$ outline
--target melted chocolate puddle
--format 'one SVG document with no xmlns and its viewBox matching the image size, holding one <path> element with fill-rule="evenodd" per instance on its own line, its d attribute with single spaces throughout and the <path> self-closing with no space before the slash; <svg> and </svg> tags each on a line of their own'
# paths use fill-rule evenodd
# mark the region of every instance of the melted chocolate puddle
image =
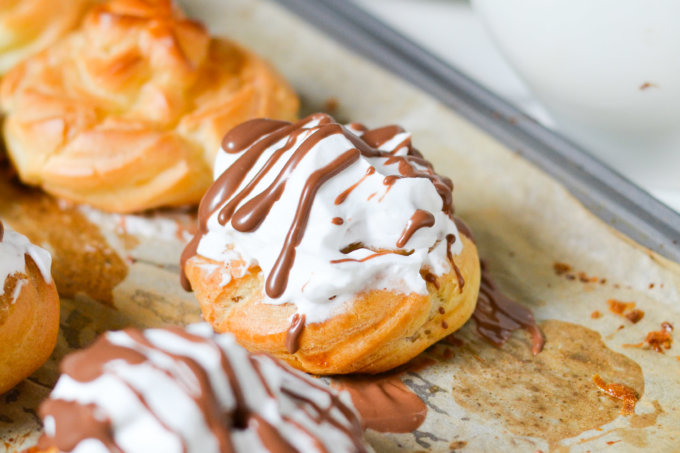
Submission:
<svg viewBox="0 0 680 453">
<path fill-rule="evenodd" d="M 420 397 L 402 382 L 401 376 L 409 370 L 415 371 L 420 367 L 427 366 L 434 363 L 428 359 L 418 359 L 397 370 L 379 375 L 343 377 L 334 379 L 331 384 L 335 389 L 347 391 L 350 395 L 354 406 L 360 414 L 364 427 L 383 433 L 410 433 L 419 428 L 427 416 L 427 407 Z"/>
<path fill-rule="evenodd" d="M 459 368 L 453 376 L 453 396 L 459 405 L 480 417 L 498 420 L 512 433 L 522 436 L 541 436 L 554 446 L 557 442 L 611 422 L 620 415 L 622 402 L 603 393 L 593 382 L 593 375 L 598 374 L 608 381 L 623 383 L 632 388 L 641 396 L 644 390 L 644 379 L 640 366 L 630 359 L 607 348 L 599 333 L 579 325 L 555 320 L 542 322 L 541 327 L 547 339 L 543 351 L 537 355 L 531 355 L 528 338 L 523 335 L 512 335 L 502 349 L 488 346 L 485 341 L 473 332 L 469 324 L 456 335 L 464 339 L 465 347 L 455 347 L 455 355 L 450 361 Z M 631 416 L 631 423 L 637 423 L 636 416 Z"/>
<path fill-rule="evenodd" d="M 128 270 L 127 265 L 109 245 L 97 226 L 93 224 L 74 206 L 61 206 L 55 199 L 39 190 L 22 186 L 12 177 L 10 171 L 5 164 L 0 164 L 0 215 L 12 228 L 25 235 L 34 243 L 40 245 L 48 245 L 53 258 L 52 273 L 60 295 L 64 297 L 71 297 L 83 292 L 94 300 L 113 305 L 113 289 L 126 277 Z"/>
<path fill-rule="evenodd" d="M 502 346 L 510 337 L 513 331 L 521 328 L 526 330 L 531 334 L 532 340 L 531 351 L 535 355 L 542 351 L 545 339 L 537 325 L 531 310 L 514 301 L 498 290 L 488 271 L 488 265 L 482 260 L 481 265 L 482 271 L 480 291 L 476 307 L 472 316 L 476 323 L 479 334 L 497 346 Z"/>
</svg>

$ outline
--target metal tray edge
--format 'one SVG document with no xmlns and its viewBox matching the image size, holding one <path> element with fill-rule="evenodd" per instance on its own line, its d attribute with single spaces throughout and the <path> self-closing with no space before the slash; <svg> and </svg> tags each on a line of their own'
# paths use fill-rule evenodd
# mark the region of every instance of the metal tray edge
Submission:
<svg viewBox="0 0 680 453">
<path fill-rule="evenodd" d="M 542 126 L 515 107 L 466 76 L 458 70 L 413 42 L 348 0 L 275 0 L 280 4 L 329 36 L 430 94 L 512 149 L 521 150 L 520 154 L 560 182 L 593 213 L 611 226 L 640 244 L 676 262 L 680 262 L 680 215 L 566 138 Z"/>
</svg>

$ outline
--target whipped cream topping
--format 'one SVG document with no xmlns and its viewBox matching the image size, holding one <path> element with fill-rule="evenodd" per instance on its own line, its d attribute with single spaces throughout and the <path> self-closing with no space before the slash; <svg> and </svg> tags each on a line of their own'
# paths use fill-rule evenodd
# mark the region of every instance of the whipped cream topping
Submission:
<svg viewBox="0 0 680 453">
<path fill-rule="evenodd" d="M 208 324 L 194 324 L 185 330 L 177 328 L 140 330 L 131 329 L 103 334 L 89 349 L 71 354 L 61 363 L 62 374 L 49 398 L 39 409 L 46 430 L 38 445 L 42 451 L 54 446 L 61 452 L 86 453 L 210 453 L 267 451 L 272 452 L 366 452 L 361 427 L 347 393 L 339 394 L 266 355 L 249 353 L 239 346 L 231 335 L 215 335 Z"/>
<path fill-rule="evenodd" d="M 236 127 L 225 138 L 215 164 L 215 182 L 204 198 L 199 209 L 199 232 L 183 255 L 183 262 L 196 254 L 223 263 L 236 271 L 259 266 L 265 278 L 264 302 L 274 304 L 294 303 L 307 322 L 321 322 L 331 317 L 359 293 L 374 289 L 408 293 L 428 294 L 422 271 L 441 276 L 451 270 L 450 254 L 460 254 L 462 245 L 453 219 L 452 182 L 434 172 L 430 164 L 411 145 L 410 134 L 395 125 L 369 130 L 356 122 L 344 127 L 325 114 L 315 114 L 294 124 L 270 120 L 254 120 Z"/>
<path fill-rule="evenodd" d="M 17 273 L 26 274 L 26 256 L 28 255 L 34 262 L 40 271 L 46 282 L 51 282 L 51 256 L 46 250 L 34 245 L 24 236 L 12 230 L 4 228 L 2 222 L 0 222 L 0 296 L 4 295 L 5 287 L 5 283 L 8 277 Z M 15 288 L 12 298 L 15 302 L 24 283 L 19 282 Z"/>
</svg>

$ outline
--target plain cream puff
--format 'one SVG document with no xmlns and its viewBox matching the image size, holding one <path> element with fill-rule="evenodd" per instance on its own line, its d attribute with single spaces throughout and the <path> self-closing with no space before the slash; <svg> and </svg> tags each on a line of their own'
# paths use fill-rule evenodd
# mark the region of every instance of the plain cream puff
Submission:
<svg viewBox="0 0 680 453">
<path fill-rule="evenodd" d="M 6 392 L 42 366 L 51 354 L 56 344 L 59 325 L 59 299 L 55 285 L 50 274 L 51 258 L 48 252 L 30 243 L 26 237 L 9 229 L 4 229 L 0 221 L 0 300 L 0 387 L 0 394 Z"/>
<path fill-rule="evenodd" d="M 79 29 L 45 50 L 14 67 L 5 77 L 0 88 L 0 107 L 5 115 L 3 131 L 9 156 L 23 182 L 40 187 L 56 196 L 109 211 L 130 212 L 159 207 L 197 203 L 211 182 L 213 160 L 223 134 L 237 124 L 253 117 L 295 118 L 299 101 L 286 81 L 264 61 L 246 48 L 226 39 L 211 37 L 203 25 L 185 17 L 171 0 L 111 0 L 90 8 Z"/>
</svg>

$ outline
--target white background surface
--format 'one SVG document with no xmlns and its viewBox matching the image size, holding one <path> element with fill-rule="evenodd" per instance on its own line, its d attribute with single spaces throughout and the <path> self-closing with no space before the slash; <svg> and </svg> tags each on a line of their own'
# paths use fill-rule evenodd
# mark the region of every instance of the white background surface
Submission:
<svg viewBox="0 0 680 453">
<path fill-rule="evenodd" d="M 458 68 L 477 81 L 522 109 L 548 127 L 559 129 L 546 111 L 533 96 L 525 84 L 521 81 L 496 48 L 489 34 L 466 0 L 354 0 L 360 5 L 415 41 Z M 635 172 L 637 164 L 635 157 L 627 156 L 625 161 L 608 160 L 599 156 L 604 161 L 680 212 L 680 187 L 675 191 L 658 191 L 641 180 Z M 659 171 L 667 171 L 662 162 L 658 162 Z M 641 153 L 637 159 L 646 159 Z M 676 170 L 680 176 L 680 169 Z"/>
</svg>

